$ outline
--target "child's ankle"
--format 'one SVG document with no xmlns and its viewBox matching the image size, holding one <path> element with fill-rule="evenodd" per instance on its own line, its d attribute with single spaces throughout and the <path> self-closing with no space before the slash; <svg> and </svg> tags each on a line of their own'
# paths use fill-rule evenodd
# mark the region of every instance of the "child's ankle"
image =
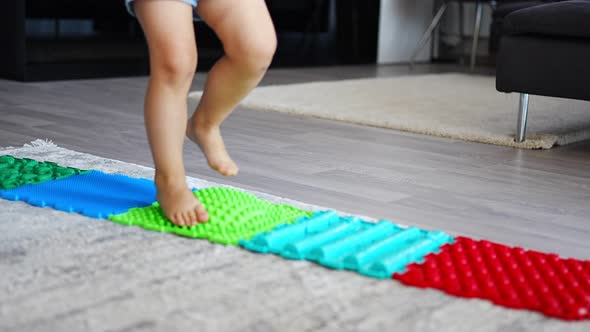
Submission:
<svg viewBox="0 0 590 332">
<path fill-rule="evenodd" d="M 191 118 L 191 123 L 192 129 L 198 131 L 203 132 L 207 132 L 218 128 L 220 124 L 214 123 L 211 121 L 205 116 L 201 114 L 197 111 L 198 112 L 195 112 Z"/>
<path fill-rule="evenodd" d="M 169 187 L 182 188 L 187 186 L 185 177 L 183 172 L 173 174 L 175 173 L 170 174 L 159 171 L 156 171 L 155 179 L 155 183 L 158 188 L 165 187 Z"/>
</svg>

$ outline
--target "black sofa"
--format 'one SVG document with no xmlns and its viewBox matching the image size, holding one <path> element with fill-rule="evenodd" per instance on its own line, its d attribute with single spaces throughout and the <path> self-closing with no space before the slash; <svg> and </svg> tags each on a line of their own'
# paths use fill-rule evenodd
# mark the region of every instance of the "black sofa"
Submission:
<svg viewBox="0 0 590 332">
<path fill-rule="evenodd" d="M 494 55 L 498 52 L 500 39 L 502 34 L 502 27 L 504 23 L 504 19 L 510 14 L 515 11 L 526 8 L 554 2 L 563 1 L 565 0 L 497 0 L 496 4 L 493 8 L 492 17 L 492 21 L 490 25 L 489 52 Z"/>
<path fill-rule="evenodd" d="M 585 100 L 590 101 L 590 0 L 573 0 L 540 5 L 515 11 L 506 16 L 503 23 L 503 29 L 497 61 L 496 80 L 496 89 L 501 92 L 516 92 L 521 94 L 517 124 L 516 142 L 522 142 L 525 138 L 529 98 L 529 94 Z"/>
</svg>

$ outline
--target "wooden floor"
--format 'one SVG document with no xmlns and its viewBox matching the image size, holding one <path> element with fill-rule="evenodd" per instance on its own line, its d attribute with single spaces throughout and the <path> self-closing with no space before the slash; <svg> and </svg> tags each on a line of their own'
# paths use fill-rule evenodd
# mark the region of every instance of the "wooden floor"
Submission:
<svg viewBox="0 0 590 332">
<path fill-rule="evenodd" d="M 529 151 L 404 133 L 388 130 L 240 108 L 224 123 L 223 130 L 229 150 L 242 169 L 236 178 L 222 178 L 208 168 L 197 148 L 187 144 L 185 149 L 188 175 L 252 189 L 353 213 L 388 219 L 401 223 L 513 244 L 585 259 L 590 258 L 590 157 L 590 141 L 545 151 Z M 132 78 L 34 83 L 26 84 L 0 80 L 0 146 L 18 146 L 37 138 L 48 138 L 63 147 L 100 156 L 148 166 L 153 166 L 143 128 L 142 105 L 147 77 Z M 309 81 L 390 76 L 464 70 L 460 67 L 443 65 L 421 65 L 413 73 L 403 66 L 367 66 L 271 70 L 262 84 L 283 84 Z M 193 91 L 202 87 L 205 76 L 199 72 L 193 84 Z M 491 70 L 483 68 L 479 74 L 490 74 Z"/>
</svg>

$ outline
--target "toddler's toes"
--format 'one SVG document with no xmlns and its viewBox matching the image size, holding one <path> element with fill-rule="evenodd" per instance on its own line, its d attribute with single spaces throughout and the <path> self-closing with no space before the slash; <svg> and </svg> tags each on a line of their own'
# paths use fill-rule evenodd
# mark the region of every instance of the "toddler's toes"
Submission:
<svg viewBox="0 0 590 332">
<path fill-rule="evenodd" d="M 198 218 L 197 214 L 194 210 L 190 210 L 186 213 L 189 220 L 189 224 L 188 222 L 187 226 L 193 226 L 197 224 L 198 222 Z"/>
<path fill-rule="evenodd" d="M 230 163 L 230 164 L 223 167 L 221 173 L 226 176 L 236 176 L 238 172 L 238 168 L 236 164 Z"/>
<path fill-rule="evenodd" d="M 198 221 L 201 223 L 207 222 L 209 218 L 209 216 L 203 205 L 199 205 L 196 210 L 197 218 L 198 216 Z"/>
<path fill-rule="evenodd" d="M 185 224 L 184 218 L 182 214 L 183 213 L 176 212 L 178 213 L 175 213 L 170 217 L 169 218 L 173 223 L 179 226 L 184 226 Z"/>
</svg>

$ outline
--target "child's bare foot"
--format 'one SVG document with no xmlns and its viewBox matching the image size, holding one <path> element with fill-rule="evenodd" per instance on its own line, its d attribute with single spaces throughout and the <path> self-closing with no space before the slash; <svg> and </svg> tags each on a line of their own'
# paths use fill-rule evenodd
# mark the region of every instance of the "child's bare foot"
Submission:
<svg viewBox="0 0 590 332">
<path fill-rule="evenodd" d="M 155 181 L 157 188 L 157 199 L 166 216 L 175 224 L 179 226 L 190 226 L 207 221 L 209 216 L 201 203 L 187 186 L 183 178 L 179 181 L 170 181 L 157 176 Z"/>
<path fill-rule="evenodd" d="M 218 126 L 204 126 L 199 124 L 199 122 L 194 115 L 188 121 L 186 134 L 188 138 L 199 146 L 207 159 L 209 166 L 224 176 L 233 176 L 237 175 L 239 169 L 236 163 L 230 157 L 226 149 Z"/>
</svg>

